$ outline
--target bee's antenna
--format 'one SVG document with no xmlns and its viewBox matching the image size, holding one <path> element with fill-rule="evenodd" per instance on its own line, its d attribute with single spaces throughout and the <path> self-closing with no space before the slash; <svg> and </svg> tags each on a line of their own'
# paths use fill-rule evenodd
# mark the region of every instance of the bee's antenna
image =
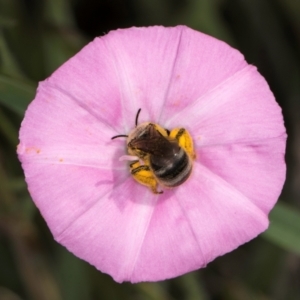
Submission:
<svg viewBox="0 0 300 300">
<path fill-rule="evenodd" d="M 110 139 L 113 139 L 121 137 L 128 137 L 128 135 L 117 135 L 115 136 L 114 136 Z"/>
<path fill-rule="evenodd" d="M 138 125 L 138 121 L 139 115 L 141 111 L 141 108 L 139 108 L 137 112 L 137 113 L 136 117 L 135 122 L 136 127 Z M 117 135 L 115 136 L 114 136 L 110 139 L 113 139 L 121 137 L 128 137 L 128 135 Z"/>
<path fill-rule="evenodd" d="M 139 108 L 139 109 L 136 116 L 135 123 L 136 127 L 138 125 L 138 121 L 139 115 L 141 111 L 141 108 Z"/>
</svg>

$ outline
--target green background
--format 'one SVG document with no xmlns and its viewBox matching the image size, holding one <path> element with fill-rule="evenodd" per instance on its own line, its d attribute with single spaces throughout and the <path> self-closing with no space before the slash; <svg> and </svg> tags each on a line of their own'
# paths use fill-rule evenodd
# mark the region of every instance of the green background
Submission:
<svg viewBox="0 0 300 300">
<path fill-rule="evenodd" d="M 35 300 L 128 299 L 138 300 L 209 299 L 241 300 L 300 299 L 300 63 L 300 0 L 294 0 L 68 0 L 0 0 L 0 300 L 31 299 Z M 94 37 L 120 27 L 145 26 L 154 24 L 171 25 L 184 24 L 224 40 L 244 54 L 248 62 L 256 65 L 267 80 L 283 112 L 288 135 L 286 160 L 288 168 L 286 181 L 280 200 L 270 215 L 271 227 L 259 237 L 211 263 L 206 268 L 174 279 L 156 283 L 124 284 L 115 283 L 109 276 L 101 273 L 87 263 L 78 259 L 54 241 L 44 221 L 35 207 L 27 191 L 22 170 L 16 156 L 19 126 L 27 106 L 34 97 L 37 83 L 47 77 L 58 67 Z"/>
</svg>

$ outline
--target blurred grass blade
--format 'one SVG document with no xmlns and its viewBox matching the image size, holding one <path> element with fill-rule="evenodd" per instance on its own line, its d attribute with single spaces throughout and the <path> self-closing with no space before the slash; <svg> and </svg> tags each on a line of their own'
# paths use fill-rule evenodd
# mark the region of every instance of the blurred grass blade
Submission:
<svg viewBox="0 0 300 300">
<path fill-rule="evenodd" d="M 72 27 L 74 26 L 74 22 L 71 7 L 70 1 L 68 0 L 50 0 L 46 1 L 45 2 L 44 10 L 45 14 L 47 20 L 48 19 L 51 24 L 58 26 L 63 26 Z"/>
<path fill-rule="evenodd" d="M 2 31 L 0 29 L 0 67 L 1 73 L 7 74 L 20 79 L 24 77 L 24 75 L 20 69 L 12 53 L 9 48 L 5 39 Z M 1 25 L 1 15 L 0 17 L 0 27 Z"/>
<path fill-rule="evenodd" d="M 300 1 L 290 0 L 280 0 L 278 1 L 282 7 L 286 12 L 291 21 L 296 23 L 295 26 L 297 23 L 299 19 L 300 9 Z"/>
<path fill-rule="evenodd" d="M 24 113 L 28 105 L 34 97 L 35 93 L 35 90 L 33 86 L 24 82 L 4 76 L 5 75 L 0 75 L 0 103 L 15 112 L 22 116 Z"/>
<path fill-rule="evenodd" d="M 17 130 L 13 123 L 12 122 L 6 115 L 2 110 L 0 107 L 0 130 L 10 143 L 12 145 L 15 147 L 18 143 L 18 137 L 17 139 L 18 134 Z"/>
<path fill-rule="evenodd" d="M 151 282 L 144 282 L 136 285 L 137 290 L 139 290 L 143 296 L 141 299 L 150 300 L 169 300 L 170 298 L 167 292 L 159 283 Z"/>
<path fill-rule="evenodd" d="M 46 74 L 50 74 L 61 65 L 65 62 L 77 52 L 81 48 L 73 45 L 69 35 L 58 32 L 49 30 L 44 36 L 43 44 L 44 48 L 44 55 L 46 59 L 45 62 L 45 66 Z"/>
<path fill-rule="evenodd" d="M 270 215 L 270 226 L 268 230 L 262 234 L 263 237 L 270 241 L 287 250 L 300 255 L 300 211 L 285 203 L 279 202 L 272 211 Z"/>
<path fill-rule="evenodd" d="M 87 263 L 74 256 L 74 255 L 61 246 L 58 246 L 57 251 L 59 262 L 56 269 L 59 280 L 63 294 L 63 300 L 72 300 L 91 299 L 91 293 L 89 283 L 89 279 L 87 273 L 88 267 Z"/>
<path fill-rule="evenodd" d="M 220 7 L 221 1 L 215 0 L 188 0 L 186 10 L 182 10 L 178 20 L 176 21 L 177 25 L 182 23 L 211 35 L 227 42 L 233 46 L 235 44 L 234 39 L 231 34 L 227 25 L 222 18 L 220 12 Z"/>
<path fill-rule="evenodd" d="M 192 273 L 185 274 L 185 275 L 178 278 L 178 285 L 181 286 L 184 291 L 185 297 L 186 300 L 192 300 L 196 299 L 207 300 L 209 299 L 209 297 L 202 282 L 200 278 L 198 278 L 198 273 L 196 272 L 190 272 Z"/>
</svg>

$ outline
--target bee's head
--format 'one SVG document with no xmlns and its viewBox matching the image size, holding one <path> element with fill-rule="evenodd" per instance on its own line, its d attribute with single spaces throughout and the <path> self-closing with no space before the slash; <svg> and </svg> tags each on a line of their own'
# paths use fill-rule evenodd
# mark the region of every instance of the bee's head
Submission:
<svg viewBox="0 0 300 300">
<path fill-rule="evenodd" d="M 127 140 L 127 145 L 129 154 L 132 155 L 138 156 L 138 157 L 142 158 L 147 154 L 142 150 L 140 148 L 140 147 L 143 143 L 147 141 L 147 136 L 149 136 L 149 126 L 152 123 L 146 122 L 139 125 L 132 130 L 129 134 Z"/>
</svg>

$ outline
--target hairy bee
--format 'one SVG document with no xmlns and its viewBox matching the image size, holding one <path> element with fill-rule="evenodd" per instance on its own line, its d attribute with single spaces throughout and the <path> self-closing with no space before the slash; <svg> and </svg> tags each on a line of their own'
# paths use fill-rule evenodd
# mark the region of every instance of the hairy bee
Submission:
<svg viewBox="0 0 300 300">
<path fill-rule="evenodd" d="M 193 163 L 195 156 L 192 139 L 189 133 L 183 128 L 176 128 L 170 131 L 165 129 L 158 125 L 153 123 L 147 122 L 137 125 L 140 108 L 136 117 L 136 127 L 131 131 L 129 135 L 120 135 L 112 137 L 112 139 L 119 137 L 127 137 L 127 146 L 128 154 L 140 158 L 130 163 L 130 171 L 135 180 L 142 184 L 147 186 L 155 193 L 162 193 L 162 191 L 158 191 L 158 184 L 170 188 L 178 186 L 185 182 L 191 174 Z"/>
</svg>

